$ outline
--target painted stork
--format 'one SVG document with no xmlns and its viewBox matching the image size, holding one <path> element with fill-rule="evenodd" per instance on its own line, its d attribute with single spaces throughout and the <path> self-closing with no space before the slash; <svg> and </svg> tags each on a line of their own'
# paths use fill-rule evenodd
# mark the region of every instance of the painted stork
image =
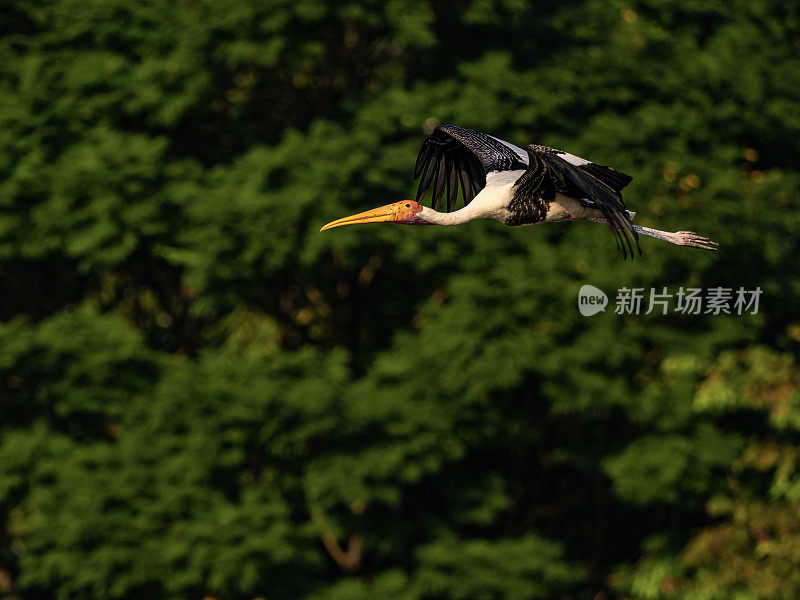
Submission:
<svg viewBox="0 0 800 600">
<path fill-rule="evenodd" d="M 635 213 L 627 210 L 621 195 L 622 189 L 632 180 L 630 176 L 563 151 L 539 145 L 528 145 L 524 149 L 490 135 L 451 125 L 441 125 L 423 143 L 416 162 L 414 177 L 421 179 L 415 201 L 405 200 L 336 220 L 322 227 L 321 231 L 344 225 L 379 222 L 414 224 L 456 225 L 482 218 L 492 218 L 511 226 L 519 226 L 576 219 L 610 225 L 623 257 L 634 257 L 634 245 L 641 255 L 638 233 L 679 245 L 716 251 L 717 243 L 688 231 L 668 232 L 632 224 Z M 433 185 L 431 208 L 419 204 Z M 465 205 L 454 211 L 459 193 L 459 184 Z M 446 196 L 446 212 L 438 212 Z"/>
</svg>

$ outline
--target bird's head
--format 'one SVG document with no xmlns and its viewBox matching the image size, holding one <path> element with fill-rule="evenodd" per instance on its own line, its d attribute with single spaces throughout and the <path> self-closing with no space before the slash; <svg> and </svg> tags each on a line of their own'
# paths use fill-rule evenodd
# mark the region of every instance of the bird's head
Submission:
<svg viewBox="0 0 800 600">
<path fill-rule="evenodd" d="M 322 227 L 321 231 L 345 225 L 384 222 L 389 222 L 407 224 L 420 223 L 424 222 L 420 214 L 423 208 L 420 204 L 412 200 L 405 200 L 390 204 L 336 220 L 329 223 Z"/>
</svg>

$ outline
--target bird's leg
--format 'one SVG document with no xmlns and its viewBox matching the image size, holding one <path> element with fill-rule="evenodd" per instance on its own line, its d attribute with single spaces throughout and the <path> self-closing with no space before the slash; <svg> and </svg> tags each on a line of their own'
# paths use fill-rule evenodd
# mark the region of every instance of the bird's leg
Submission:
<svg viewBox="0 0 800 600">
<path fill-rule="evenodd" d="M 693 232 L 688 231 L 670 232 L 658 230 L 634 224 L 632 224 L 633 229 L 639 234 L 648 236 L 681 246 L 685 246 L 711 250 L 717 250 L 717 243 L 712 241 L 708 238 L 700 236 Z M 588 216 L 579 218 L 583 220 L 611 225 L 608 220 L 602 217 L 594 217 Z M 628 212 L 632 220 L 634 213 Z"/>
</svg>

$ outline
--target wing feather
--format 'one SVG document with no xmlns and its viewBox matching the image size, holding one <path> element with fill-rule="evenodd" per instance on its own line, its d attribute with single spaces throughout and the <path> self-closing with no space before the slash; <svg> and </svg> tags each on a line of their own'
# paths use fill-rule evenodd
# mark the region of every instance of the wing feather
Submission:
<svg viewBox="0 0 800 600">
<path fill-rule="evenodd" d="M 455 207 L 458 195 L 458 181 L 459 171 L 456 160 L 453 160 L 448 172 L 449 173 L 449 177 L 447 189 L 447 211 L 451 212 Z"/>
<path fill-rule="evenodd" d="M 430 188 L 434 187 L 430 205 L 437 211 L 441 205 L 443 197 L 447 198 L 446 206 L 448 211 L 454 210 L 457 204 L 459 180 L 465 205 L 471 201 L 486 185 L 486 174 L 495 171 L 526 169 L 525 151 L 507 142 L 479 132 L 450 125 L 444 125 L 436 128 L 433 133 L 424 141 L 415 163 L 414 174 L 415 179 L 420 179 L 417 195 L 417 201 L 423 200 Z"/>
<path fill-rule="evenodd" d="M 415 164 L 414 175 L 415 179 L 419 178 L 423 171 L 427 166 L 429 162 L 431 153 L 431 148 L 427 141 L 423 143 Z"/>
<path fill-rule="evenodd" d="M 526 194 L 552 195 L 554 191 L 570 196 L 593 201 L 612 226 L 618 249 L 622 251 L 624 257 L 634 256 L 634 245 L 641 255 L 638 240 L 638 235 L 634 229 L 620 191 L 633 179 L 629 176 L 605 166 L 597 165 L 569 154 L 564 158 L 561 151 L 537 145 L 530 145 L 525 148 L 529 154 L 529 164 L 543 166 L 546 171 L 537 181 L 537 189 L 525 189 Z M 517 185 L 526 178 L 525 174 L 517 181 Z M 527 181 L 534 180 L 528 176 Z"/>
<path fill-rule="evenodd" d="M 448 162 L 446 153 L 441 153 L 439 157 L 436 177 L 434 183 L 434 192 L 432 200 L 434 210 L 439 210 L 448 177 L 447 176 Z"/>
<path fill-rule="evenodd" d="M 418 188 L 416 200 L 419 202 L 424 196 L 431 184 L 434 178 L 438 161 L 433 160 L 433 154 L 431 151 L 424 163 L 424 168 L 421 179 L 420 184 Z"/>
<path fill-rule="evenodd" d="M 461 184 L 462 193 L 465 205 L 469 204 L 474 197 L 474 193 L 469 173 L 465 164 L 462 162 L 459 167 L 459 176 Z"/>
</svg>

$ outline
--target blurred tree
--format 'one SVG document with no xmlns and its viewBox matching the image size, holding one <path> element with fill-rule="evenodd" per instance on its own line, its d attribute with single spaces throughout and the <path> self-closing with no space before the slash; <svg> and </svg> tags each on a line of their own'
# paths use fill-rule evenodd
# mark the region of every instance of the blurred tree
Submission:
<svg viewBox="0 0 800 600">
<path fill-rule="evenodd" d="M 800 416 L 800 372 L 793 357 L 759 345 L 737 352 L 727 351 L 709 365 L 694 400 L 694 410 L 699 414 L 712 414 L 750 425 L 747 443 L 731 463 L 726 487 L 708 499 L 706 509 L 713 522 L 694 535 L 680 553 L 675 554 L 655 538 L 651 543 L 651 551 L 633 571 L 623 570 L 615 576 L 619 585 L 644 598 L 727 598 L 790 599 L 800 593 L 796 565 L 800 557 L 800 494 L 800 465 L 798 451 Z"/>
<path fill-rule="evenodd" d="M 797 457 L 799 331 L 800 10 L 775 0 L 723 3 L 582 0 L 538 6 L 518 0 L 347 2 L 208 2 L 39 0 L 3 3 L 0 17 L 0 597 L 85 599 L 170 598 L 290 599 L 755 598 L 795 598 L 798 587 Z M 636 175 L 625 197 L 640 223 L 697 229 L 723 244 L 718 256 L 644 242 L 644 259 L 622 264 L 603 228 L 578 224 L 514 230 L 487 221 L 458 228 L 352 228 L 319 235 L 319 226 L 335 217 L 413 194 L 410 174 L 421 139 L 442 121 L 483 129 L 520 144 L 535 141 L 558 146 Z M 602 288 L 762 287 L 759 315 L 615 315 L 611 310 L 586 319 L 573 309 L 577 291 L 586 282 Z"/>
</svg>

